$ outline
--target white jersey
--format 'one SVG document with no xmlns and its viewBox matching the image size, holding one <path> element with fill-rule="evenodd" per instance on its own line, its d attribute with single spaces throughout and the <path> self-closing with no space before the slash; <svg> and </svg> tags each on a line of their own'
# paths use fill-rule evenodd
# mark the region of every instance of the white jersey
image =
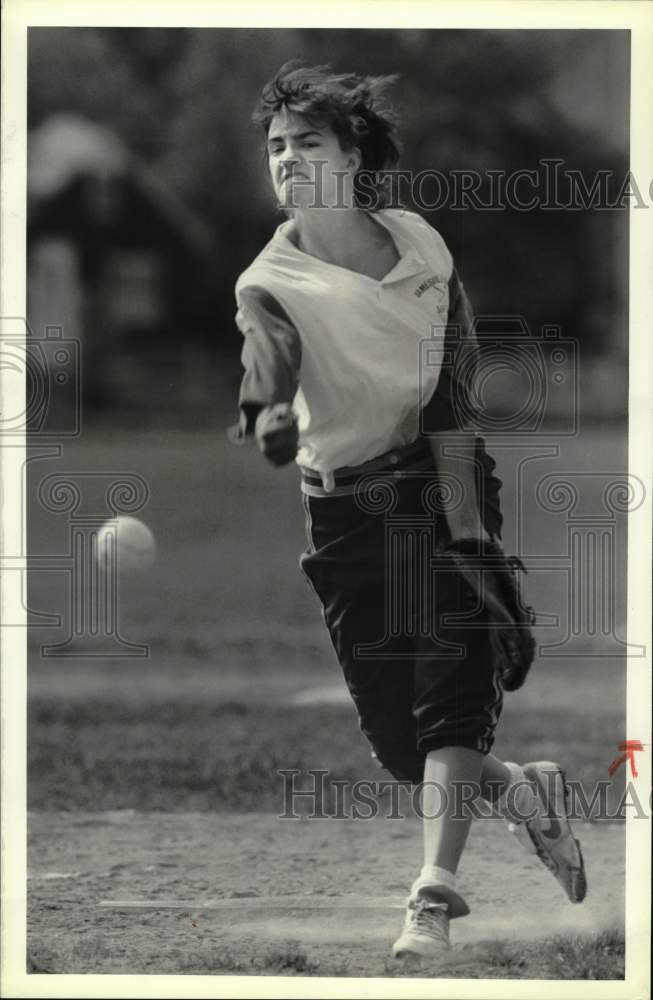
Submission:
<svg viewBox="0 0 653 1000">
<path fill-rule="evenodd" d="M 449 284 L 453 270 L 453 260 L 441 236 L 421 217 L 408 211 L 385 209 L 370 216 L 391 233 L 401 259 L 381 281 L 323 261 L 296 248 L 286 235 L 292 222 L 282 222 L 268 244 L 236 281 L 237 322 L 246 339 L 261 321 L 256 306 L 256 292 L 262 288 L 276 300 L 299 337 L 297 384 L 292 401 L 298 420 L 299 438 L 298 464 L 318 470 L 328 491 L 334 469 L 357 465 L 416 440 L 419 433 L 419 411 L 433 396 L 440 376 L 445 328 L 449 317 Z M 286 365 L 294 354 L 286 349 Z"/>
</svg>

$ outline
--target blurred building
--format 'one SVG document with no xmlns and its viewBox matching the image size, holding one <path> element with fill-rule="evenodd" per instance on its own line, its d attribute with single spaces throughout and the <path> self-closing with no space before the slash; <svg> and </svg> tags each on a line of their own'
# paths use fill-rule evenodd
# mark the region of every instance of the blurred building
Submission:
<svg viewBox="0 0 653 1000">
<path fill-rule="evenodd" d="M 78 116 L 60 114 L 50 117 L 28 135 L 27 311 L 29 324 L 38 338 L 47 327 L 62 326 L 64 337 L 79 340 L 82 363 L 82 395 L 86 408 L 109 407 L 129 412 L 168 407 L 200 407 L 208 398 L 204 297 L 207 265 L 213 241 L 211 231 L 108 129 Z"/>
</svg>

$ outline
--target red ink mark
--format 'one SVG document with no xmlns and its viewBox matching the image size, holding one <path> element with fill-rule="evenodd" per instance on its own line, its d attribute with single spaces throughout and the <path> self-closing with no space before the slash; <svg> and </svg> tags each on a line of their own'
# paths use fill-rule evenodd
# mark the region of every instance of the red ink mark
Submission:
<svg viewBox="0 0 653 1000">
<path fill-rule="evenodd" d="M 618 746 L 618 750 L 621 751 L 621 756 L 615 759 L 610 765 L 608 769 L 608 773 L 611 777 L 621 765 L 627 761 L 630 762 L 631 773 L 634 778 L 638 776 L 635 760 L 635 753 L 644 749 L 640 740 L 627 740 L 622 742 Z"/>
</svg>

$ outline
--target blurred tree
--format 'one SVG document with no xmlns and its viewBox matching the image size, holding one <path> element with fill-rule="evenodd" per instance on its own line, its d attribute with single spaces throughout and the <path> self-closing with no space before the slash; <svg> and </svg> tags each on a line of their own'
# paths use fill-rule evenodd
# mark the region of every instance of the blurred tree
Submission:
<svg viewBox="0 0 653 1000">
<path fill-rule="evenodd" d="M 251 111 L 262 85 L 287 59 L 300 57 L 310 63 L 331 62 L 338 70 L 401 74 L 393 95 L 403 123 L 404 167 L 416 170 L 534 171 L 545 156 L 560 159 L 590 180 L 598 170 L 610 170 L 619 181 L 627 172 L 628 44 L 626 32 L 318 29 L 29 29 L 29 118 L 32 125 L 54 110 L 70 109 L 113 126 L 134 150 L 147 158 L 165 181 L 202 214 L 217 236 L 205 293 L 208 338 L 234 352 L 241 341 L 233 325 L 233 285 L 238 274 L 263 246 L 282 217 L 274 207 L 261 154 L 262 138 L 250 124 Z M 592 350 L 624 350 L 627 343 L 627 211 L 501 211 L 457 210 L 450 205 L 425 214 L 450 244 L 478 312 L 523 313 L 534 332 L 543 323 L 560 323 L 565 334 L 578 337 Z"/>
<path fill-rule="evenodd" d="M 120 28 L 105 28 L 105 33 L 116 51 L 120 52 L 131 65 L 134 75 L 149 87 L 156 87 L 168 93 L 167 82 L 171 73 L 183 58 L 191 38 L 191 33 L 188 29 L 178 28 Z"/>
<path fill-rule="evenodd" d="M 30 28 L 28 52 L 28 127 L 34 127 L 50 114 L 59 111 L 73 111 L 114 128 L 134 152 L 150 159 L 161 154 L 168 144 L 174 94 L 167 86 L 171 67 L 182 56 L 188 33 L 177 29 L 150 29 Z"/>
<path fill-rule="evenodd" d="M 404 166 L 418 170 L 537 170 L 543 157 L 558 158 L 590 179 L 600 169 L 608 169 L 621 179 L 627 170 L 627 149 L 608 144 L 602 135 L 576 122 L 572 106 L 565 115 L 552 95 L 558 77 L 588 44 L 585 32 L 505 31 L 283 30 L 242 29 L 194 32 L 174 81 L 176 118 L 164 170 L 217 227 L 221 263 L 215 281 L 227 291 L 238 273 L 267 240 L 278 221 L 258 154 L 259 138 L 247 123 L 262 84 L 286 59 L 300 57 L 311 63 L 331 62 L 339 69 L 370 73 L 401 73 L 394 97 L 403 124 Z M 627 245 L 627 214 L 562 211 L 459 211 L 448 205 L 434 213 L 424 212 L 449 241 L 480 311 L 523 313 L 535 332 L 542 323 L 560 323 L 568 335 L 577 336 L 593 349 L 605 349 L 627 338 L 625 289 L 614 279 Z M 612 77 L 612 89 L 605 92 L 606 108 L 625 107 L 628 79 Z M 592 46 L 614 46 L 614 32 L 592 32 Z"/>
</svg>

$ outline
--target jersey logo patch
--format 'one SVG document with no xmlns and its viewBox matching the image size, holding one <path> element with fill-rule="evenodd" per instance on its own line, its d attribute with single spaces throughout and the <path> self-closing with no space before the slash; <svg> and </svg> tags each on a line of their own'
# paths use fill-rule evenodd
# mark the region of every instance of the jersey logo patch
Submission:
<svg viewBox="0 0 653 1000">
<path fill-rule="evenodd" d="M 419 298 L 432 287 L 441 283 L 442 279 L 435 275 L 433 275 L 422 282 L 414 291 L 414 295 Z"/>
</svg>

